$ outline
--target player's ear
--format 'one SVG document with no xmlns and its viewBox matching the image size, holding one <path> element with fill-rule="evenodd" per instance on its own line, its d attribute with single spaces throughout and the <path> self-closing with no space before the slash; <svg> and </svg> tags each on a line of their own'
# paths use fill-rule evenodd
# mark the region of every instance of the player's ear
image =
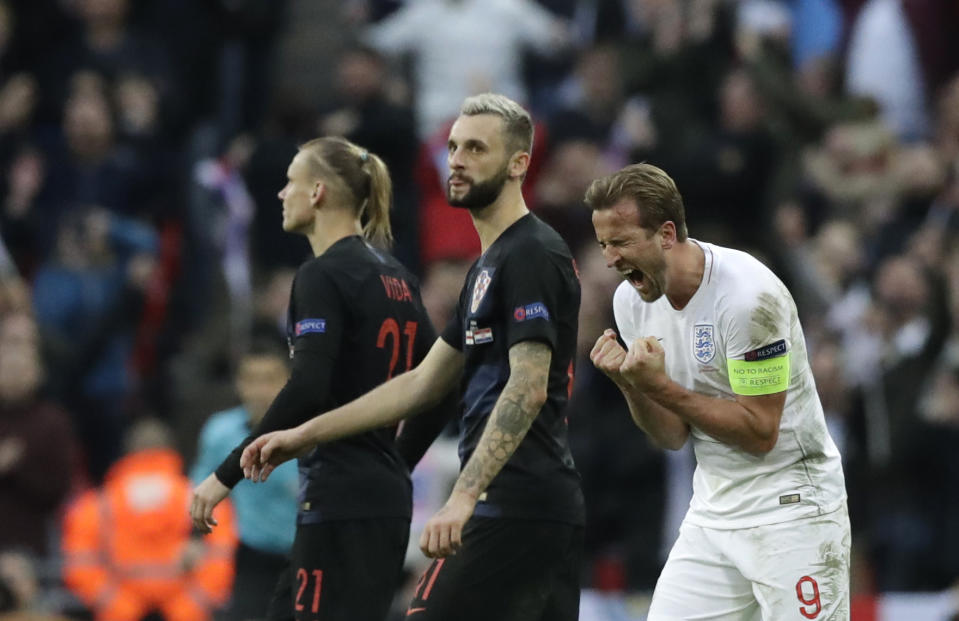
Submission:
<svg viewBox="0 0 959 621">
<path fill-rule="evenodd" d="M 660 226 L 662 248 L 665 250 L 671 249 L 675 244 L 677 240 L 676 227 L 674 222 L 670 221 L 666 221 Z"/>
<path fill-rule="evenodd" d="M 520 178 L 525 175 L 529 167 L 530 161 L 530 154 L 525 151 L 517 151 L 510 158 L 508 166 L 508 171 L 510 178 Z"/>
<path fill-rule="evenodd" d="M 314 207 L 318 207 L 320 203 L 324 197 L 326 192 L 326 184 L 319 180 L 314 183 L 314 185 L 310 195 L 311 203 Z"/>
</svg>

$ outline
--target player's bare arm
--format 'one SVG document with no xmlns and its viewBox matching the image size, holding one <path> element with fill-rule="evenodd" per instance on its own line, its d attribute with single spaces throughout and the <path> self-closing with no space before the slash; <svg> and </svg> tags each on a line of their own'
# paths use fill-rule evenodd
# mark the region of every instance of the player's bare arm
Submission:
<svg viewBox="0 0 959 621">
<path fill-rule="evenodd" d="M 630 377 L 635 368 L 627 363 L 627 351 L 618 343 L 616 333 L 608 328 L 599 338 L 590 354 L 590 359 L 597 368 L 609 377 L 619 387 L 627 402 L 630 413 L 636 425 L 646 433 L 656 446 L 672 450 L 678 450 L 684 446 L 689 436 L 689 425 L 677 415 L 648 398 L 634 386 Z"/>
<path fill-rule="evenodd" d="M 434 406 L 458 385 L 463 370 L 464 356 L 441 339 L 437 339 L 425 358 L 417 367 L 392 379 L 348 404 L 322 414 L 294 428 L 263 435 L 252 442 L 243 453 L 241 463 L 246 477 L 255 481 L 264 481 L 275 467 L 308 451 L 317 445 L 392 424 Z"/>
<path fill-rule="evenodd" d="M 751 396 L 737 395 L 735 401 L 708 397 L 688 390 L 671 381 L 654 392 L 647 394 L 655 401 L 676 412 L 685 420 L 717 440 L 737 447 L 753 455 L 762 455 L 772 450 L 778 441 L 780 423 L 786 399 L 786 391 L 769 395 Z"/>
<path fill-rule="evenodd" d="M 695 426 L 715 439 L 755 455 L 762 455 L 772 450 L 778 439 L 779 428 L 786 397 L 785 391 L 768 395 L 751 396 L 737 395 L 735 401 L 706 396 L 688 390 L 670 379 L 665 370 L 665 352 L 656 339 L 649 337 L 636 341 L 627 354 L 625 365 L 632 370 L 631 376 L 637 389 L 651 400 L 674 413 L 689 424 Z"/>
<path fill-rule="evenodd" d="M 548 376 L 552 353 L 551 348 L 543 342 L 525 341 L 510 347 L 510 377 L 494 408 L 474 453 L 464 468 L 453 490 L 479 497 L 514 452 L 547 399 Z"/>
<path fill-rule="evenodd" d="M 420 540 L 420 546 L 426 556 L 439 557 L 453 553 L 460 547 L 463 526 L 472 514 L 479 497 L 513 454 L 547 399 L 548 380 L 552 351 L 547 344 L 534 341 L 524 341 L 512 346 L 509 352 L 510 376 L 494 407 L 474 452 L 463 469 L 445 506 L 427 523 Z"/>
</svg>

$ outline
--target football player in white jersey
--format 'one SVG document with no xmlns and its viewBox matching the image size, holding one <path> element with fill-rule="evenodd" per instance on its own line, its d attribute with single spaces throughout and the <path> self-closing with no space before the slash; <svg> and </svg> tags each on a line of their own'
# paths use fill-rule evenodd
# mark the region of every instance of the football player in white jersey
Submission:
<svg viewBox="0 0 959 621">
<path fill-rule="evenodd" d="M 648 621 L 709 620 L 849 620 L 850 531 L 840 456 L 827 431 L 794 302 L 784 284 L 759 261 L 745 253 L 688 238 L 683 203 L 674 182 L 662 169 L 639 163 L 593 182 L 586 195 L 596 235 L 608 264 L 626 277 L 614 296 L 615 318 L 625 350 L 612 329 L 600 336 L 591 354 L 592 362 L 620 387 L 635 423 L 659 446 L 677 451 L 691 438 L 697 462 L 691 504 L 654 592 Z"/>
</svg>

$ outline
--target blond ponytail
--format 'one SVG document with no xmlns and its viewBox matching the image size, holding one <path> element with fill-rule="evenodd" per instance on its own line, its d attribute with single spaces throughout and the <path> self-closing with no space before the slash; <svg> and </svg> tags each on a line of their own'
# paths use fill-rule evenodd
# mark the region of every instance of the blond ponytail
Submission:
<svg viewBox="0 0 959 621">
<path fill-rule="evenodd" d="M 388 170 L 382 159 L 373 153 L 366 152 L 366 159 L 364 167 L 369 175 L 369 192 L 361 218 L 364 222 L 363 230 L 365 238 L 373 244 L 387 249 L 392 245 L 393 237 L 391 228 L 390 213 L 392 198 L 392 181 Z"/>
<path fill-rule="evenodd" d="M 382 159 L 376 155 L 342 137 L 325 137 L 312 140 L 301 146 L 300 150 L 308 153 L 316 174 L 324 176 L 344 202 L 344 206 L 349 206 L 362 223 L 364 236 L 368 241 L 385 249 L 389 248 L 393 241 L 390 218 L 392 195 L 392 183 L 389 171 Z"/>
</svg>

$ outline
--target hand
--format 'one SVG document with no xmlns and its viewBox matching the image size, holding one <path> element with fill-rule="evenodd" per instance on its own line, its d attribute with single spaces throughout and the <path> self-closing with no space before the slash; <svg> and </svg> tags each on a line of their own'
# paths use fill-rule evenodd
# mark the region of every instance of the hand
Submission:
<svg viewBox="0 0 959 621">
<path fill-rule="evenodd" d="M 665 370 L 665 352 L 657 337 L 643 337 L 635 340 L 620 368 L 621 375 L 628 383 L 645 392 L 652 392 L 669 380 Z"/>
<path fill-rule="evenodd" d="M 590 359 L 594 365 L 598 369 L 619 385 L 627 383 L 620 370 L 626 358 L 627 353 L 619 343 L 615 332 L 610 329 L 606 329 L 596 342 L 590 354 Z"/>
<path fill-rule="evenodd" d="M 465 492 L 454 491 L 443 508 L 438 511 L 427 523 L 420 537 L 420 548 L 427 557 L 434 558 L 444 557 L 451 554 L 455 554 L 462 544 L 462 532 L 466 523 L 473 513 L 477 499 Z"/>
<path fill-rule="evenodd" d="M 241 456 L 240 463 L 246 478 L 254 482 L 266 481 L 269 476 L 276 467 L 289 460 L 303 456 L 313 447 L 299 428 L 293 428 L 264 434 L 248 445 Z"/>
<path fill-rule="evenodd" d="M 190 512 L 194 527 L 199 531 L 205 534 L 212 532 L 212 528 L 219 523 L 212 516 L 214 508 L 224 499 L 228 496 L 231 490 L 218 480 L 215 473 L 211 473 L 194 491 L 191 503 Z"/>
</svg>

